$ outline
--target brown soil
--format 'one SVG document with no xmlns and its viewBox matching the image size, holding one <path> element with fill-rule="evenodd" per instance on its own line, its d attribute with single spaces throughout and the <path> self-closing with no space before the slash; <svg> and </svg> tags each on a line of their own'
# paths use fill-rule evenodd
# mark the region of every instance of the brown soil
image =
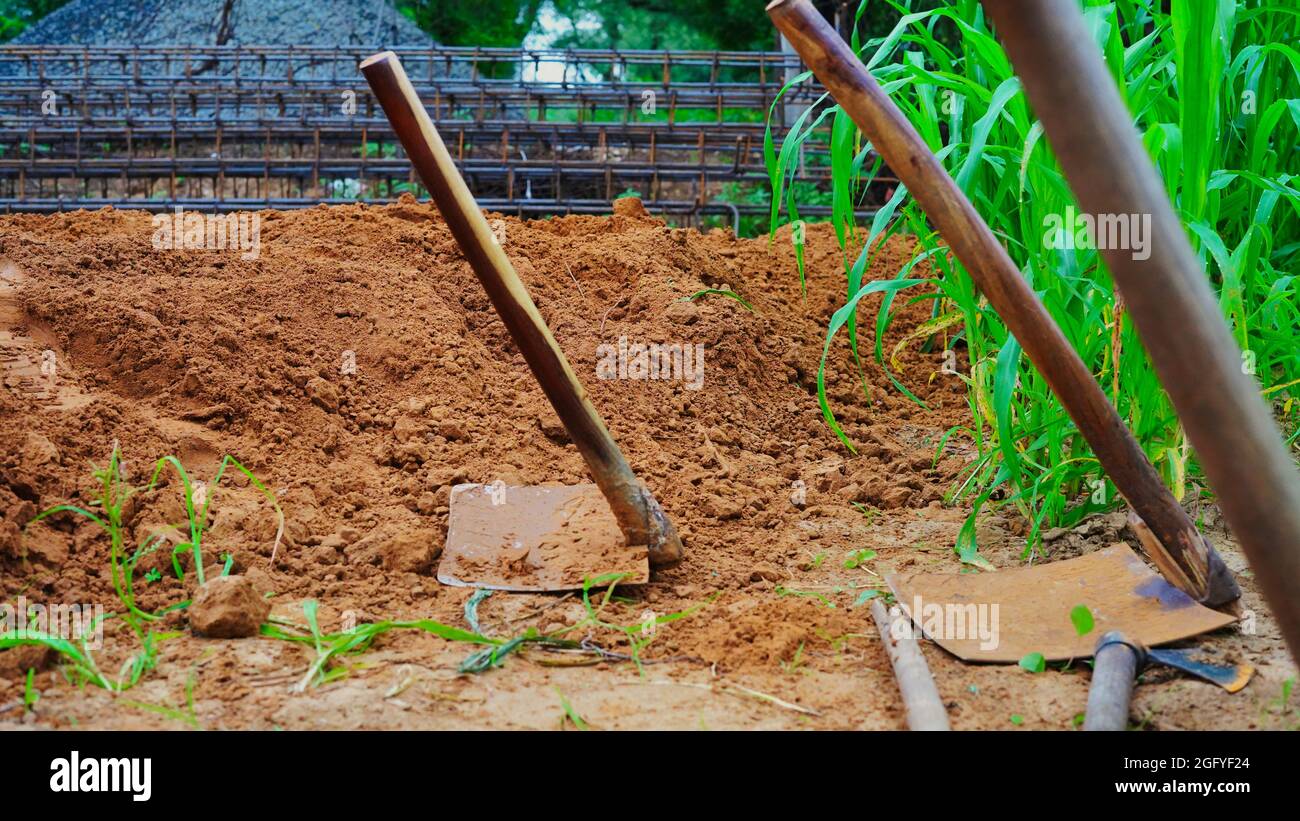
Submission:
<svg viewBox="0 0 1300 821">
<path fill-rule="evenodd" d="M 669 228 L 628 208 L 611 218 L 504 219 L 506 250 L 635 470 L 650 485 L 684 536 L 688 558 L 607 605 L 604 619 L 626 625 L 684 610 L 689 616 L 657 625 L 638 675 L 623 634 L 598 628 L 569 633 L 605 655 L 526 649 L 484 674 L 460 675 L 456 666 L 475 648 L 413 631 L 387 632 L 342 679 L 294 693 L 313 656 L 304 645 L 269 639 L 201 639 L 189 635 L 183 611 L 167 616 L 157 663 L 129 698 L 176 707 L 194 681 L 195 719 L 203 727 L 558 727 L 562 714 L 557 688 L 594 728 L 901 728 L 901 701 L 866 607 L 852 606 L 888 569 L 960 569 L 950 549 L 966 511 L 942 501 L 973 449 L 957 443 L 933 466 L 936 439 L 969 413 L 961 380 L 941 373 L 942 354 L 908 346 L 902 380 L 929 408 L 907 401 L 870 360 L 857 369 L 840 338 L 826 378 L 834 409 L 859 453 L 844 450 L 822 421 L 814 387 L 826 321 L 845 296 L 839 251 L 827 226 L 809 228 L 807 295 L 801 297 L 788 229 L 769 242 Z M 175 453 L 191 473 L 208 479 L 230 453 L 273 489 L 286 517 L 284 539 L 271 563 L 278 520 L 261 493 L 232 469 L 215 489 L 211 527 L 202 543 L 210 577 L 226 558 L 255 589 L 274 592 L 272 617 L 303 624 L 302 602 L 315 598 L 326 632 L 357 621 L 431 618 L 463 629 L 470 590 L 435 581 L 454 484 L 580 484 L 590 478 L 442 222 L 429 206 L 408 200 L 382 209 L 357 206 L 262 213 L 262 254 L 153 250 L 149 216 L 119 211 L 0 218 L 0 592 L 1 600 L 115 604 L 106 537 L 92 525 L 64 514 L 21 530 L 39 509 L 90 498 L 89 460 L 102 465 L 119 442 L 130 481 L 144 485 L 158 457 Z M 1147 675 L 1135 701 L 1135 718 L 1152 728 L 1293 726 L 1297 713 L 1274 703 L 1295 668 L 1247 573 L 1244 605 L 1257 614 L 1254 636 L 1229 628 L 1198 643 L 1260 667 L 1255 681 L 1237 696 L 1159 670 Z M 1087 667 L 1031 675 L 1015 667 L 962 665 L 929 644 L 925 649 L 956 728 L 1070 728 L 1086 700 Z M 36 713 L 23 717 L 21 679 L 0 662 L 0 724 L 95 727 L 184 727 L 91 687 L 75 689 L 43 657 Z M 169 470 L 162 486 L 138 496 L 125 512 L 129 546 L 161 530 L 167 546 L 140 561 L 135 582 L 142 608 L 159 609 L 194 595 L 194 572 L 175 578 L 170 546 L 186 540 L 180 484 Z M 704 382 L 597 380 L 598 346 L 635 341 L 705 345 Z M 496 593 L 479 605 L 482 630 L 501 637 L 578 625 L 585 615 L 578 596 Z M 979 528 L 983 552 L 995 566 L 1020 562 L 1022 523 L 993 514 Z M 1057 540 L 1064 555 L 1100 548 L 1127 534 L 1103 518 Z M 118 621 L 109 623 L 100 666 L 114 671 L 139 645 Z M 909 252 L 904 239 L 882 247 L 871 275 L 892 277 Z M 929 314 L 925 302 L 907 307 L 886 337 L 887 350 Z M 703 288 L 735 289 L 754 309 L 718 295 L 680 301 Z M 879 555 L 859 568 L 845 568 L 845 555 L 867 547 Z M 1217 539 L 1231 567 L 1247 569 L 1232 542 Z"/>
</svg>

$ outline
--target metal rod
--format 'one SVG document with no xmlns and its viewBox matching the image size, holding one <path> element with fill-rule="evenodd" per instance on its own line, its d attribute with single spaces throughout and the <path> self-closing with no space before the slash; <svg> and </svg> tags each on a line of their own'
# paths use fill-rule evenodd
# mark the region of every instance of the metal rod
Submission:
<svg viewBox="0 0 1300 821">
<path fill-rule="evenodd" d="M 1127 728 L 1131 699 L 1137 673 L 1142 664 L 1144 652 L 1140 646 L 1128 641 L 1119 631 L 1110 631 L 1102 636 L 1095 651 L 1093 668 L 1083 728 L 1087 731 L 1121 731 Z"/>
</svg>

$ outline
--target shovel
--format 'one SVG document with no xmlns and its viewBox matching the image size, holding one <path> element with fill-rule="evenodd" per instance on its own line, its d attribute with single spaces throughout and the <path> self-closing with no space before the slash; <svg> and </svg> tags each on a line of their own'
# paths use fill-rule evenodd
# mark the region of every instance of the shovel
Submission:
<svg viewBox="0 0 1300 821">
<path fill-rule="evenodd" d="M 885 580 L 896 596 L 901 619 L 908 620 L 927 637 L 964 662 L 1014 663 L 1036 652 L 1046 661 L 1095 658 L 1085 724 L 1087 730 L 1124 729 L 1136 676 L 1147 664 L 1161 664 L 1214 683 L 1233 694 L 1246 686 L 1255 671 L 1248 663 L 1222 666 L 1200 661 L 1198 650 L 1155 647 L 1225 627 L 1236 618 L 1204 606 L 1151 570 L 1127 544 L 1120 543 L 1073 559 L 991 573 L 887 575 Z M 907 701 L 907 688 L 902 676 L 898 677 Z M 1075 615 L 1082 607 L 1087 609 L 1087 618 Z"/>
<path fill-rule="evenodd" d="M 1154 647 L 1225 627 L 1237 618 L 1204 606 L 1151 570 L 1127 544 L 1121 543 L 1076 558 L 1037 565 L 977 574 L 930 573 L 907 576 L 892 574 L 885 577 L 900 606 L 925 635 L 962 660 L 972 662 L 1015 663 L 1031 653 L 1040 653 L 1047 662 L 1092 657 L 1097 636 L 1116 630 L 1143 647 Z"/>
<path fill-rule="evenodd" d="M 1115 484 L 1152 536 L 1141 543 L 1165 576 L 1195 599 L 1215 608 L 1239 599 L 1239 587 L 1211 544 L 1200 535 L 1190 517 L 1173 496 L 1093 376 L 992 231 L 913 126 L 847 44 L 842 41 L 809 0 L 772 0 L 766 9 L 773 22 L 907 188 L 1047 382 Z M 1051 65 L 1040 68 L 1045 75 L 1055 72 Z"/>
<path fill-rule="evenodd" d="M 393 51 L 386 51 L 367 58 L 359 66 L 412 163 L 509 332 L 591 472 L 595 485 L 511 488 L 502 483 L 459 485 L 452 489 L 447 541 L 437 576 L 443 584 L 515 591 L 553 591 L 578 589 L 602 576 L 606 584 L 614 573 L 622 584 L 644 583 L 649 577 L 649 567 L 672 565 L 683 557 L 681 540 L 652 493 L 637 479 L 588 397 L 474 199 Z"/>
</svg>

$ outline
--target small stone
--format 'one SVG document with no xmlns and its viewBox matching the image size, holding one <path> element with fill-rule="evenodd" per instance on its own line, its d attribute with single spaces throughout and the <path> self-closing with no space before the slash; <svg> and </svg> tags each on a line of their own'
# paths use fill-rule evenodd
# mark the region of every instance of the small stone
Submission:
<svg viewBox="0 0 1300 821">
<path fill-rule="evenodd" d="M 213 638 L 242 638 L 256 635 L 270 613 L 270 604 L 256 589 L 250 579 L 240 574 L 209 579 L 199 589 L 188 611 L 191 630 L 197 635 Z"/>
<path fill-rule="evenodd" d="M 637 197 L 628 196 L 618 198 L 613 201 L 613 213 L 616 215 L 636 219 L 649 219 L 650 215 L 645 208 L 641 199 Z"/>
<path fill-rule="evenodd" d="M 435 535 L 432 530 L 416 530 L 398 533 L 381 546 L 380 551 L 384 568 L 389 571 L 425 574 L 429 572 L 433 562 L 441 552 L 441 546 L 436 544 Z"/>
<path fill-rule="evenodd" d="M 307 394 L 311 401 L 330 413 L 336 412 L 339 404 L 339 395 L 337 389 L 333 384 L 321 377 L 313 377 L 306 385 Z"/>
</svg>

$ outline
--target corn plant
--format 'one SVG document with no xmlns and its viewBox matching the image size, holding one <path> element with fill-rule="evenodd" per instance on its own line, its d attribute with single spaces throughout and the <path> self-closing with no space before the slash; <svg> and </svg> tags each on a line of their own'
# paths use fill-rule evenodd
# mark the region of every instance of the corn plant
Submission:
<svg viewBox="0 0 1300 821">
<path fill-rule="evenodd" d="M 1300 54 L 1296 48 L 1297 10 L 1263 0 L 1081 0 L 1086 21 L 1166 187 L 1244 356 L 1243 371 L 1254 374 L 1294 441 L 1300 380 L 1300 304 L 1295 273 L 1300 254 L 1300 192 L 1296 184 L 1300 127 Z M 969 373 L 959 374 L 968 387 L 969 423 L 948 431 L 939 441 L 939 454 L 959 436 L 971 440 L 977 454 L 947 496 L 973 504 L 956 546 L 961 559 L 979 564 L 974 521 L 984 504 L 1013 505 L 1031 522 L 1026 551 L 1035 547 L 1045 526 L 1066 526 L 1119 502 L 1092 453 L 1056 398 L 902 185 L 866 227 L 854 224 L 853 204 L 883 167 L 869 143 L 838 105 L 806 110 L 776 150 L 769 118 L 766 156 L 773 192 L 772 233 L 782 219 L 799 219 L 790 184 L 796 177 L 798 148 L 817 128 L 830 129 L 834 227 L 843 252 L 847 300 L 829 322 L 817 391 L 826 422 L 850 451 L 854 444 L 838 423 L 827 397 L 824 366 L 841 328 L 856 362 L 862 346 L 859 302 L 880 294 L 866 346 L 899 391 L 920 404 L 895 375 L 916 340 L 940 336 L 948 347 L 961 340 L 969 356 Z M 850 44 L 995 232 L 1180 500 L 1203 484 L 1194 456 L 1097 251 L 1052 241 L 1050 226 L 1077 205 L 1005 54 L 976 0 L 915 12 L 911 1 L 892 4 L 900 19 L 886 35 Z M 882 345 L 899 294 L 932 307 L 932 318 L 887 358 Z M 888 279 L 863 283 L 879 240 L 902 232 L 916 238 L 915 255 Z M 810 80 L 805 73 L 785 87 Z"/>
</svg>

